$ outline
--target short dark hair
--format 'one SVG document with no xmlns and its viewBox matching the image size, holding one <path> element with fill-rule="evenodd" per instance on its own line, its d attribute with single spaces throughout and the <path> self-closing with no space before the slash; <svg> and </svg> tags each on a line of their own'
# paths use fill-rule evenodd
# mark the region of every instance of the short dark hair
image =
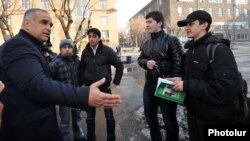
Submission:
<svg viewBox="0 0 250 141">
<path fill-rule="evenodd" d="M 99 29 L 95 28 L 91 28 L 87 30 L 87 35 L 91 33 L 95 34 L 100 38 L 101 37 L 101 33 Z"/>
<path fill-rule="evenodd" d="M 198 19 L 200 25 L 206 22 L 208 23 L 208 25 L 206 29 L 207 33 L 209 31 L 210 27 L 211 24 L 204 20 Z"/>
<path fill-rule="evenodd" d="M 146 16 L 145 18 L 147 19 L 152 18 L 157 22 L 157 23 L 162 22 L 162 24 L 161 28 L 165 27 L 164 26 L 164 22 L 165 20 L 163 14 L 159 11 L 151 11 L 153 12 L 149 12 Z"/>
</svg>

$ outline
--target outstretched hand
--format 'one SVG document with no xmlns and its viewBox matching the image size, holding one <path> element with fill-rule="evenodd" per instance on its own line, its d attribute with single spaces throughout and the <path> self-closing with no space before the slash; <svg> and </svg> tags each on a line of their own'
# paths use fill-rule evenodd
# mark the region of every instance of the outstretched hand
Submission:
<svg viewBox="0 0 250 141">
<path fill-rule="evenodd" d="M 5 86 L 4 83 L 3 84 L 1 80 L 0 83 L 0 93 L 1 93 Z"/>
<path fill-rule="evenodd" d="M 116 106 L 120 105 L 122 101 L 120 96 L 115 94 L 110 95 L 112 94 L 105 93 L 100 91 L 99 88 L 105 82 L 105 78 L 102 78 L 102 79 L 94 83 L 90 86 L 89 96 L 89 100 L 88 102 L 89 106 L 95 107 L 108 108 L 116 107 Z"/>
<path fill-rule="evenodd" d="M 0 127 L 1 125 L 1 120 L 3 108 L 3 104 L 4 103 L 0 102 Z M 2 82 L 1 80 L 0 82 L 0 93 L 1 93 L 5 86 Z"/>
<path fill-rule="evenodd" d="M 1 126 L 2 116 L 3 106 L 2 102 L 0 102 L 0 128 Z"/>
</svg>

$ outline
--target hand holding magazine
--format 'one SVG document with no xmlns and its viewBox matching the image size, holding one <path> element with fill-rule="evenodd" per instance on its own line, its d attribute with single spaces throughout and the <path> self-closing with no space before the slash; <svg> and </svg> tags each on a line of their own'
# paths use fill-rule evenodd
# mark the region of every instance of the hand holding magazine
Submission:
<svg viewBox="0 0 250 141">
<path fill-rule="evenodd" d="M 158 80 L 157 87 L 155 92 L 155 96 L 158 97 L 168 100 L 176 102 L 179 104 L 183 104 L 183 102 L 185 98 L 185 92 L 173 92 L 172 90 L 172 86 L 174 85 L 172 81 L 166 79 L 160 78 L 158 78 Z"/>
</svg>

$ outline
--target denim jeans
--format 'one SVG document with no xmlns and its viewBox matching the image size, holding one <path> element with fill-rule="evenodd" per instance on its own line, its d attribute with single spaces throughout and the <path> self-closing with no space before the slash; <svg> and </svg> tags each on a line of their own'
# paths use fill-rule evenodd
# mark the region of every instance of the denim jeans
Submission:
<svg viewBox="0 0 250 141">
<path fill-rule="evenodd" d="M 84 137 L 84 135 L 82 123 L 82 117 L 81 110 L 77 109 L 73 109 L 69 107 L 60 106 L 59 108 L 60 122 L 60 129 L 63 139 L 63 141 L 69 141 L 71 140 L 70 133 L 70 118 L 72 114 L 72 125 L 74 137 L 74 139 L 79 139 Z"/>
<path fill-rule="evenodd" d="M 96 141 L 95 128 L 95 120 L 96 108 L 95 108 L 92 107 L 87 110 L 87 117 L 86 121 L 87 123 L 87 137 L 88 141 Z M 107 141 L 115 141 L 115 120 L 113 114 L 113 110 L 111 109 L 104 109 L 105 116 L 106 120 L 107 130 Z M 111 93 L 110 89 L 106 89 L 108 90 L 102 90 L 102 91 L 107 93 Z"/>
<path fill-rule="evenodd" d="M 143 93 L 144 113 L 148 124 L 150 129 L 151 140 L 154 141 L 162 141 L 162 136 L 160 130 L 159 123 L 157 115 L 159 106 L 161 111 L 163 118 L 163 119 L 166 129 L 166 141 L 178 141 L 179 137 L 179 129 L 177 121 L 176 114 L 177 104 L 173 102 L 159 98 L 154 96 L 155 88 L 156 90 L 156 85 L 146 82 L 144 88 Z"/>
</svg>

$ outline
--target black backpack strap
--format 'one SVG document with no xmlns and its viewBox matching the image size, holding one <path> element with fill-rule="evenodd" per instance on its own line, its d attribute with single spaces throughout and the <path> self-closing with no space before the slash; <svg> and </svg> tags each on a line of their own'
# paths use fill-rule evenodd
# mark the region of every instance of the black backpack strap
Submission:
<svg viewBox="0 0 250 141">
<path fill-rule="evenodd" d="M 210 63 L 212 63 L 214 59 L 214 57 L 215 51 L 218 46 L 222 44 L 223 43 L 212 43 L 208 44 L 208 45 L 206 49 L 206 53 Z"/>
</svg>

